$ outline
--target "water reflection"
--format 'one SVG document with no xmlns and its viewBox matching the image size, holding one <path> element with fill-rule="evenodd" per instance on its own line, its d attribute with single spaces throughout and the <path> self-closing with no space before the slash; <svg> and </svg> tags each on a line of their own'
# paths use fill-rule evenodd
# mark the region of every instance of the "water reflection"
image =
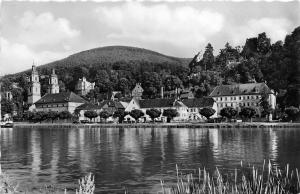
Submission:
<svg viewBox="0 0 300 194">
<path fill-rule="evenodd" d="M 130 191 L 139 193 L 144 190 L 156 192 L 161 178 L 171 182 L 175 177 L 175 163 L 184 168 L 196 168 L 204 166 L 209 169 L 213 169 L 217 166 L 229 170 L 233 169 L 239 166 L 241 160 L 256 165 L 261 165 L 264 160 L 272 160 L 274 164 L 283 165 L 288 162 L 293 167 L 300 168 L 300 148 L 299 144 L 300 130 L 294 129 L 187 129 L 161 128 L 143 128 L 139 129 L 133 128 L 101 128 L 97 129 L 2 129 L 1 143 L 3 168 L 13 177 L 20 181 L 23 187 L 31 185 L 32 189 L 44 184 L 59 184 L 64 187 L 73 188 L 78 178 L 90 172 L 96 174 L 96 188 L 118 188 L 124 186 L 128 187 Z"/>
</svg>

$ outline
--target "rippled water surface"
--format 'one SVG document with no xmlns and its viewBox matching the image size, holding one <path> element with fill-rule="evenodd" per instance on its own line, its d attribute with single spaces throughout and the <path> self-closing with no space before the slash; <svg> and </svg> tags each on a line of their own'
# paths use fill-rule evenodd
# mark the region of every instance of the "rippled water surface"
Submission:
<svg viewBox="0 0 300 194">
<path fill-rule="evenodd" d="M 175 166 L 177 164 L 182 168 L 188 168 L 192 169 L 204 166 L 208 169 L 214 169 L 217 165 L 221 170 L 230 172 L 239 166 L 241 160 L 258 166 L 262 165 L 264 160 L 270 160 L 276 165 L 282 166 L 288 163 L 294 168 L 300 168 L 300 129 L 213 129 L 141 128 L 117 128 L 79 129 L 2 129 L 1 144 L 2 156 L 1 160 L 2 168 L 12 177 L 19 182 L 22 188 L 38 189 L 43 185 L 55 184 L 61 187 L 74 188 L 78 178 L 91 172 L 96 176 L 96 193 L 108 193 L 100 191 L 107 189 L 116 189 L 126 187 L 130 193 L 156 193 L 160 188 L 160 179 L 171 182 L 176 178 Z"/>
</svg>

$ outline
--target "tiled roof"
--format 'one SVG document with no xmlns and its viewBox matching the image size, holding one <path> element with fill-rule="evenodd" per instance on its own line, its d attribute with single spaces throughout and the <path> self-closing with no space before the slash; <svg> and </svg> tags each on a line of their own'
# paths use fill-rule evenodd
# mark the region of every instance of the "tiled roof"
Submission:
<svg viewBox="0 0 300 194">
<path fill-rule="evenodd" d="M 160 108 L 173 107 L 173 106 L 175 99 L 146 99 L 142 100 L 139 100 L 140 107 L 143 108 Z"/>
<path fill-rule="evenodd" d="M 119 109 L 124 109 L 125 108 L 120 102 L 111 100 L 104 100 L 104 101 L 100 103 L 100 107 L 102 107 L 106 105 L 109 107 L 113 107 Z"/>
<path fill-rule="evenodd" d="M 188 107 L 190 108 L 195 107 L 212 107 L 214 103 L 214 102 L 213 98 L 209 97 L 205 97 L 203 98 L 198 98 L 190 99 L 186 99 L 182 100 L 183 104 L 184 104 Z"/>
<path fill-rule="evenodd" d="M 84 103 L 86 104 L 83 104 L 77 107 L 76 109 L 79 110 L 97 110 L 101 109 L 101 106 L 89 103 Z"/>
<path fill-rule="evenodd" d="M 215 87 L 211 94 L 210 95 L 211 97 L 224 96 L 246 95 L 253 94 L 261 94 L 265 93 L 268 94 L 272 93 L 272 92 L 268 86 L 264 83 L 247 83 L 249 84 L 244 84 L 226 85 L 222 85 Z"/>
<path fill-rule="evenodd" d="M 72 92 L 63 92 L 61 93 L 51 94 L 47 94 L 43 96 L 43 97 L 39 100 L 34 104 L 40 104 L 57 103 L 73 102 L 80 103 L 86 103 L 86 101 L 81 97 Z"/>
</svg>

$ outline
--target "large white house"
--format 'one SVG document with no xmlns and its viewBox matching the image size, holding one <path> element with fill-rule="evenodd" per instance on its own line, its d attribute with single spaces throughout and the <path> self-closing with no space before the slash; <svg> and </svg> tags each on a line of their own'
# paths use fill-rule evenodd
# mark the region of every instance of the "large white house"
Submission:
<svg viewBox="0 0 300 194">
<path fill-rule="evenodd" d="M 260 116 L 262 110 L 261 109 L 260 102 L 263 95 L 266 95 L 271 108 L 275 109 L 276 105 L 276 97 L 274 91 L 269 88 L 265 83 L 249 83 L 245 84 L 225 85 L 216 86 L 210 95 L 217 103 L 217 113 L 219 114 L 221 109 L 227 107 L 231 107 L 239 111 L 243 107 L 253 107 L 257 112 Z"/>
<path fill-rule="evenodd" d="M 85 77 L 81 78 L 83 79 L 79 79 L 79 80 L 75 87 L 76 92 L 80 95 L 85 95 L 90 92 L 90 91 L 94 89 L 95 85 L 94 81 L 93 83 L 87 81 Z"/>
</svg>

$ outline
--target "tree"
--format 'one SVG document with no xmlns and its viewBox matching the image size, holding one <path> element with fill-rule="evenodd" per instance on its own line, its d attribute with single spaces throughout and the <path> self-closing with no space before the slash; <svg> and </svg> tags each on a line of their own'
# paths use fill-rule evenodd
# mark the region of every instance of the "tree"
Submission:
<svg viewBox="0 0 300 194">
<path fill-rule="evenodd" d="M 220 114 L 222 117 L 226 117 L 227 119 L 231 119 L 237 115 L 237 110 L 233 109 L 235 108 L 229 107 L 224 107 L 226 108 L 221 109 Z"/>
<path fill-rule="evenodd" d="M 140 117 L 144 116 L 144 115 L 143 111 L 142 111 L 138 109 L 135 109 L 133 110 L 128 114 L 136 120 L 136 123 Z"/>
<path fill-rule="evenodd" d="M 205 53 L 204 51 L 202 62 L 204 66 L 204 69 L 205 71 L 209 69 L 212 69 L 214 62 L 213 48 L 211 44 L 209 43 L 208 43 L 205 49 Z"/>
<path fill-rule="evenodd" d="M 47 118 L 51 120 L 53 124 L 53 121 L 59 117 L 59 116 L 58 112 L 54 111 L 49 111 L 47 114 Z"/>
<path fill-rule="evenodd" d="M 255 116 L 256 112 L 254 108 L 250 107 L 244 107 L 240 110 L 242 111 L 239 113 L 242 117 L 250 119 L 252 122 L 252 118 Z"/>
<path fill-rule="evenodd" d="M 47 119 L 47 113 L 43 111 L 37 111 L 39 112 L 35 112 L 33 117 L 33 121 L 36 122 L 40 122 L 40 123 L 45 120 Z"/>
<path fill-rule="evenodd" d="M 84 116 L 90 119 L 91 122 L 93 120 L 91 119 L 98 117 L 98 115 L 96 111 L 92 110 L 88 110 L 84 112 Z"/>
<path fill-rule="evenodd" d="M 108 118 L 113 115 L 111 114 L 107 111 L 103 110 L 105 111 L 101 111 L 99 114 L 100 118 L 104 118 L 105 119 L 105 123 L 107 119 Z"/>
<path fill-rule="evenodd" d="M 299 108 L 293 106 L 289 106 L 291 107 L 287 107 L 285 110 L 285 112 L 288 116 L 288 119 L 292 121 L 294 121 L 296 117 L 299 112 Z"/>
<path fill-rule="evenodd" d="M 215 110 L 215 109 L 209 107 L 205 107 L 205 108 L 200 109 L 199 113 L 205 117 L 207 118 L 207 120 L 213 115 L 214 115 L 216 111 Z"/>
<path fill-rule="evenodd" d="M 163 112 L 163 116 L 167 117 L 167 122 L 169 123 L 174 117 L 178 116 L 179 113 L 178 113 L 176 109 L 165 109 Z"/>
<path fill-rule="evenodd" d="M 68 111 L 63 111 L 59 113 L 59 118 L 65 120 L 65 119 L 69 119 L 72 118 L 72 114 Z"/>
<path fill-rule="evenodd" d="M 262 109 L 262 116 L 269 116 L 273 111 L 273 110 L 270 104 L 269 103 L 268 98 L 268 94 L 263 94 L 260 101 L 260 105 Z"/>
<path fill-rule="evenodd" d="M 113 115 L 114 118 L 118 118 L 118 122 L 121 123 L 123 122 L 124 118 L 128 113 L 128 112 L 123 111 L 125 110 L 119 109 L 115 111 Z"/>
<path fill-rule="evenodd" d="M 154 119 L 160 117 L 161 113 L 161 111 L 157 109 L 148 109 L 147 111 L 146 109 L 146 114 L 149 115 L 149 116 L 152 120 L 154 123 Z"/>
</svg>

